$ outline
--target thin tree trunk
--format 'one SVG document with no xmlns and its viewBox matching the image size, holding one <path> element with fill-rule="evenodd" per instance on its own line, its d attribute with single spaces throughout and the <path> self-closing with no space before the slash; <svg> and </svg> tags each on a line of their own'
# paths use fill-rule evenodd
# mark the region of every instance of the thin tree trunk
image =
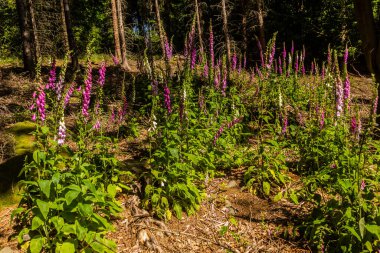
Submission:
<svg viewBox="0 0 380 253">
<path fill-rule="evenodd" d="M 226 8 L 225 0 L 222 0 L 222 9 L 223 27 L 223 31 L 225 36 L 225 40 L 227 53 L 227 66 L 229 69 L 231 57 L 231 53 L 230 40 L 228 30 L 228 24 Z"/>
<path fill-rule="evenodd" d="M 264 14 L 263 7 L 264 9 L 264 4 L 262 0 L 257 0 L 257 13 L 258 17 L 259 35 L 259 40 L 263 50 L 265 53 L 266 47 L 265 35 L 264 18 Z"/>
<path fill-rule="evenodd" d="M 66 24 L 67 33 L 68 37 L 69 47 L 72 52 L 71 53 L 71 60 L 72 68 L 74 71 L 78 69 L 79 65 L 76 47 L 76 45 L 72 28 L 70 13 L 69 0 L 63 0 L 64 7 L 64 11 Z"/>
<path fill-rule="evenodd" d="M 244 12 L 244 14 L 242 18 L 242 22 L 243 36 L 243 46 L 244 58 L 246 55 L 248 46 L 247 29 L 247 19 L 246 12 Z"/>
<path fill-rule="evenodd" d="M 117 7 L 116 2 L 115 0 L 111 0 L 112 15 L 113 29 L 114 35 L 115 53 L 116 58 L 120 60 L 121 58 L 120 40 L 119 33 L 118 21 L 117 12 Z"/>
<path fill-rule="evenodd" d="M 19 24 L 20 28 L 23 46 L 23 59 L 24 69 L 29 72 L 33 74 L 35 69 L 35 62 L 33 54 L 33 49 L 32 36 L 30 28 L 30 22 L 27 11 L 26 4 L 24 0 L 16 0 L 16 6 L 18 13 Z"/>
<path fill-rule="evenodd" d="M 62 27 L 63 29 L 63 41 L 64 45 L 65 53 L 68 53 L 70 51 L 68 35 L 67 31 L 66 22 L 64 7 L 64 3 L 63 0 L 60 0 L 61 10 Z"/>
<path fill-rule="evenodd" d="M 158 26 L 160 39 L 162 51 L 163 56 L 165 56 L 165 35 L 163 29 L 162 22 L 161 24 L 160 11 L 158 1 L 159 0 L 155 0 L 155 4 L 156 14 Z"/>
<path fill-rule="evenodd" d="M 202 37 L 202 33 L 200 20 L 200 16 L 198 2 L 199 1 L 195 0 L 195 10 L 197 22 L 198 33 L 199 43 L 200 51 L 202 58 L 204 55 L 204 50 Z"/>
<path fill-rule="evenodd" d="M 119 24 L 119 30 L 121 42 L 121 53 L 122 63 L 122 67 L 127 70 L 130 71 L 130 67 L 127 61 L 127 51 L 125 34 L 123 17 L 122 13 L 122 9 L 121 0 L 116 0 L 117 2 L 117 9 Z"/>
<path fill-rule="evenodd" d="M 380 84 L 380 40 L 377 39 L 376 32 L 376 28 L 373 13 L 372 5 L 371 0 L 354 0 L 354 7 L 357 18 L 359 31 L 361 36 L 363 50 L 367 67 L 370 72 L 375 75 L 376 82 Z M 378 114 L 380 111 L 380 103 L 378 103 L 377 112 Z M 377 117 L 377 122 L 380 126 L 380 117 Z M 378 91 L 378 96 L 380 96 L 380 85 Z"/>
<path fill-rule="evenodd" d="M 34 42 L 35 48 L 35 55 L 36 59 L 40 58 L 41 56 L 40 46 L 38 37 L 37 32 L 37 27 L 35 18 L 35 14 L 32 0 L 28 0 L 30 14 L 32 27 L 33 33 Z"/>
</svg>

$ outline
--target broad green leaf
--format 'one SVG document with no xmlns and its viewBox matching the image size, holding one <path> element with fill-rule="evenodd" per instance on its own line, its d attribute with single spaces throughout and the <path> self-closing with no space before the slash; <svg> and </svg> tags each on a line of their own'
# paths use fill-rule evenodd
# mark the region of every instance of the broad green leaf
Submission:
<svg viewBox="0 0 380 253">
<path fill-rule="evenodd" d="M 68 191 L 65 195 L 65 197 L 67 205 L 70 205 L 74 199 L 76 199 L 80 193 L 79 191 L 75 191 L 72 190 Z"/>
<path fill-rule="evenodd" d="M 40 180 L 38 183 L 41 190 L 47 198 L 50 198 L 50 193 L 51 181 L 49 180 Z"/>
<path fill-rule="evenodd" d="M 273 200 L 275 201 L 273 202 L 277 202 L 281 200 L 283 196 L 283 195 L 282 191 L 281 191 L 277 193 Z"/>
<path fill-rule="evenodd" d="M 43 237 L 39 236 L 34 238 L 30 241 L 30 252 L 33 253 L 40 253 L 43 247 Z"/>
<path fill-rule="evenodd" d="M 82 241 L 84 240 L 87 233 L 87 228 L 81 226 L 79 222 L 76 219 L 75 224 L 75 228 L 76 234 L 79 240 Z"/>
<path fill-rule="evenodd" d="M 372 234 L 376 235 L 378 240 L 379 238 L 380 240 L 380 226 L 372 224 L 366 224 L 365 227 L 369 233 L 370 232 Z"/>
<path fill-rule="evenodd" d="M 369 252 L 373 252 L 373 248 L 370 241 L 366 241 L 365 244 L 366 247 Z"/>
<path fill-rule="evenodd" d="M 75 245 L 71 242 L 64 242 L 60 247 L 60 251 L 58 252 L 67 253 L 74 253 L 76 252 Z"/>
<path fill-rule="evenodd" d="M 268 182 L 264 181 L 263 184 L 263 190 L 266 195 L 269 195 L 270 193 L 270 184 Z"/>
<path fill-rule="evenodd" d="M 79 212 L 84 216 L 89 216 L 93 214 L 93 209 L 91 205 L 89 204 L 85 204 L 79 203 L 78 206 Z"/>
<path fill-rule="evenodd" d="M 32 228 L 30 229 L 35 230 L 37 229 L 44 224 L 44 222 L 39 218 L 41 217 L 35 216 L 32 220 Z"/>
<path fill-rule="evenodd" d="M 35 202 L 37 202 L 37 205 L 39 209 L 45 220 L 46 220 L 49 212 L 49 203 L 41 200 L 39 199 Z"/>
<path fill-rule="evenodd" d="M 113 184 L 111 184 L 107 186 L 107 191 L 109 195 L 113 198 L 116 196 L 117 190 L 117 186 Z"/>
</svg>

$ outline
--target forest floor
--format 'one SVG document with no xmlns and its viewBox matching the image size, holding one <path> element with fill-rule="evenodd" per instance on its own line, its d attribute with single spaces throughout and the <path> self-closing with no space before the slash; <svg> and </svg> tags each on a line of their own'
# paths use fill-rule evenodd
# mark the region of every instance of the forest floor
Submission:
<svg viewBox="0 0 380 253">
<path fill-rule="evenodd" d="M 301 204 L 297 206 L 283 200 L 275 203 L 269 199 L 262 199 L 242 189 L 242 177 L 245 172 L 239 169 L 234 169 L 225 175 L 216 177 L 207 183 L 205 191 L 207 195 L 197 213 L 191 216 L 185 216 L 180 220 L 174 217 L 169 221 L 165 222 L 154 219 L 147 211 L 140 209 L 138 194 L 122 195 L 119 199 L 124 209 L 119 218 L 114 220 L 115 231 L 108 236 L 118 243 L 118 252 L 286 252 L 311 252 L 307 244 L 298 233 L 294 231 L 295 221 L 300 219 L 308 212 L 307 208 Z M 6 66 L 0 68 L 0 165 L 4 163 L 13 156 L 12 151 L 14 142 L 6 130 L 14 123 L 29 119 L 28 108 L 33 90 L 31 86 L 31 80 L 18 68 Z M 16 208 L 19 198 L 17 194 L 17 184 L 12 183 L 12 187 L 5 193 L 0 193 L 0 251 L 8 246 L 11 250 L 6 252 L 22 252 L 17 247 L 17 229 L 10 219 L 12 210 Z M 364 77 L 358 77 L 352 76 L 352 89 L 354 100 L 358 103 L 368 104 L 373 92 L 371 79 Z M 145 138 L 129 138 L 120 141 L 120 149 L 124 151 L 131 151 L 132 155 L 123 158 L 131 161 L 140 162 L 135 148 L 143 144 Z M 365 114 L 370 110 L 368 106 L 360 110 Z M 0 167 L 0 187 L 4 180 L 1 176 L 2 171 Z M 294 179 L 297 183 L 297 176 L 291 175 Z"/>
</svg>

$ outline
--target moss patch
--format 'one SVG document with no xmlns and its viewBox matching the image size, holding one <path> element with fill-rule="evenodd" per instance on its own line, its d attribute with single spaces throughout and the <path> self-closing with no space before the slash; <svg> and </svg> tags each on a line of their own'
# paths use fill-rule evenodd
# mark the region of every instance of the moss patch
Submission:
<svg viewBox="0 0 380 253">
<path fill-rule="evenodd" d="M 34 142 L 34 137 L 32 133 L 36 128 L 36 124 L 32 122 L 28 121 L 24 121 L 26 122 L 19 122 L 11 126 L 7 129 L 7 132 L 11 133 L 13 136 L 15 141 L 14 152 L 17 155 L 23 155 L 29 152 L 33 152 Z"/>
</svg>

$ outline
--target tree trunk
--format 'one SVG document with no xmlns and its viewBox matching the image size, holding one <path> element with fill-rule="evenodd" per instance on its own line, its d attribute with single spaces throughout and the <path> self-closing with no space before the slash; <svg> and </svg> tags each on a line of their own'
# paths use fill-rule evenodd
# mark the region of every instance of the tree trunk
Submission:
<svg viewBox="0 0 380 253">
<path fill-rule="evenodd" d="M 65 54 L 66 54 L 70 51 L 68 35 L 67 31 L 66 22 L 64 7 L 64 3 L 63 0 L 60 0 L 61 10 L 62 27 L 63 31 L 63 39 Z"/>
<path fill-rule="evenodd" d="M 35 69 L 35 64 L 34 53 L 31 30 L 30 21 L 27 10 L 25 1 L 23 0 L 16 0 L 16 7 L 17 7 L 19 23 L 22 40 L 23 52 L 23 59 L 24 69 L 29 72 L 33 74 Z"/>
<path fill-rule="evenodd" d="M 78 58 L 77 54 L 77 50 L 73 32 L 72 29 L 71 19 L 70 14 L 69 0 L 63 0 L 64 8 L 65 19 L 68 38 L 69 47 L 71 51 L 71 62 L 73 71 L 77 70 L 79 66 Z"/>
<path fill-rule="evenodd" d="M 116 0 L 117 2 L 117 10 L 119 25 L 119 33 L 121 41 L 121 51 L 122 67 L 127 70 L 129 71 L 131 70 L 129 65 L 127 61 L 127 51 L 125 34 L 123 17 L 122 13 L 122 9 L 121 0 Z"/>
<path fill-rule="evenodd" d="M 160 14 L 160 10 L 158 2 L 158 0 L 155 0 L 155 4 L 156 14 L 158 26 L 160 39 L 161 45 L 163 56 L 165 56 L 165 35 L 163 29 L 163 27 L 161 21 Z"/>
<path fill-rule="evenodd" d="M 257 13 L 258 17 L 259 35 L 259 40 L 263 50 L 265 53 L 266 47 L 265 35 L 264 20 L 264 10 L 263 12 L 264 5 L 263 0 L 257 0 Z"/>
<path fill-rule="evenodd" d="M 204 50 L 202 37 L 202 33 L 200 19 L 200 15 L 199 11 L 198 0 L 195 0 L 195 10 L 197 22 L 198 34 L 199 41 L 200 53 L 203 59 L 204 54 Z"/>
<path fill-rule="evenodd" d="M 117 8 L 116 2 L 115 0 L 111 0 L 112 15 L 113 29 L 114 37 L 115 51 L 115 55 L 118 60 L 121 60 L 121 53 L 120 44 L 119 29 L 118 25 Z"/>
<path fill-rule="evenodd" d="M 372 7 L 371 0 L 355 0 L 354 3 L 355 12 L 357 17 L 359 31 L 361 36 L 363 50 L 367 67 L 370 72 L 375 75 L 376 82 L 380 84 L 380 42 L 376 35 L 376 30 Z M 378 103 L 377 112 L 380 112 L 380 103 Z M 380 126 L 380 117 L 377 117 L 377 122 Z M 377 92 L 380 97 L 380 85 Z"/>
<path fill-rule="evenodd" d="M 37 31 L 37 27 L 35 18 L 35 14 L 32 0 L 28 0 L 29 8 L 30 15 L 32 28 L 33 32 L 33 36 L 35 48 L 35 55 L 36 59 L 40 58 L 41 57 L 41 53 L 39 41 Z"/>
<path fill-rule="evenodd" d="M 227 62 L 227 67 L 229 68 L 230 65 L 231 55 L 230 40 L 228 30 L 228 25 L 226 7 L 225 0 L 222 0 L 222 9 L 223 27 L 223 31 L 225 36 L 225 40 L 227 53 L 227 58 L 228 58 L 226 62 Z"/>
</svg>

